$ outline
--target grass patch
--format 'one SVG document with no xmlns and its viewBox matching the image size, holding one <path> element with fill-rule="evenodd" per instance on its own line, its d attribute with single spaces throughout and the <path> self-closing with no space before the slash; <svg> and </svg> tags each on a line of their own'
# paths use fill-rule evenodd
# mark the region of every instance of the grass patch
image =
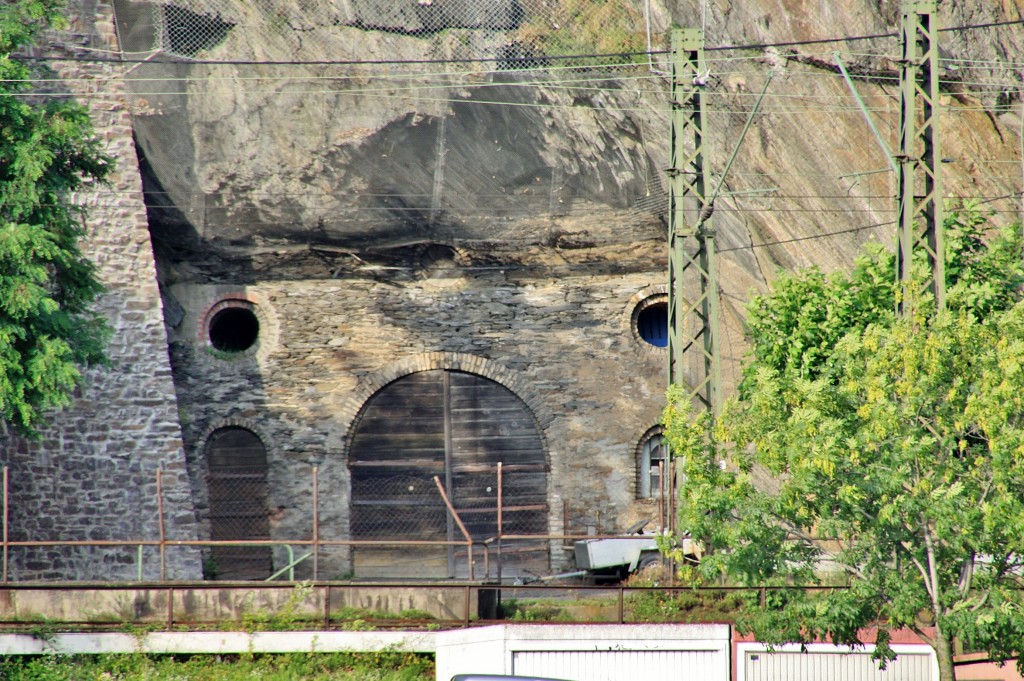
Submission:
<svg viewBox="0 0 1024 681">
<path fill-rule="evenodd" d="M 674 591 L 655 590 L 635 592 L 627 595 L 624 607 L 626 620 L 632 622 L 716 623 L 734 623 L 741 618 L 746 604 L 757 598 L 756 592 L 706 589 L 697 590 L 682 588 Z"/>
<path fill-rule="evenodd" d="M 624 584 L 629 587 L 624 594 L 621 616 L 624 622 L 723 623 L 735 623 L 742 618 L 745 608 L 758 602 L 759 592 L 755 589 L 736 589 L 705 587 L 698 589 L 682 586 L 668 586 L 672 581 L 666 567 L 652 566 L 630 577 Z M 620 617 L 617 594 L 582 599 L 564 598 L 527 599 L 502 601 L 502 609 L 506 620 L 525 622 L 618 622 Z"/>
<path fill-rule="evenodd" d="M 568 603 L 544 599 L 530 600 L 526 599 L 522 600 L 510 599 L 501 603 L 502 612 L 505 620 L 520 622 L 539 622 L 568 621 L 572 619 L 567 611 Z"/>
<path fill-rule="evenodd" d="M 755 602 L 758 596 L 756 592 L 748 591 L 705 589 L 697 590 L 681 587 L 673 590 L 657 589 L 627 592 L 624 599 L 622 617 L 625 622 L 720 623 L 734 623 L 741 617 L 745 603 Z M 616 622 L 619 616 L 616 597 L 580 600 L 560 599 L 511 600 L 501 603 L 505 619 L 518 622 Z"/>
<path fill-rule="evenodd" d="M 10 681 L 251 681 L 256 678 L 265 681 L 432 681 L 434 677 L 433 655 L 412 653 L 382 652 L 378 653 L 305 653 L 273 655 L 203 655 L 185 656 L 132 654 L 60 656 L 56 655 L 0 657 L 0 679 Z"/>
</svg>

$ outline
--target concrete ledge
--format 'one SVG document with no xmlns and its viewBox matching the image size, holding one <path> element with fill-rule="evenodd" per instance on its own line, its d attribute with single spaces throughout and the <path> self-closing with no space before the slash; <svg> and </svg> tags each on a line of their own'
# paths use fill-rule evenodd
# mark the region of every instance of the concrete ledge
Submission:
<svg viewBox="0 0 1024 681">
<path fill-rule="evenodd" d="M 0 589 L 0 622 L 30 625 L 35 622 L 111 623 L 162 624 L 168 629 L 178 622 L 203 623 L 226 628 L 247 617 L 271 617 L 284 612 L 290 617 L 311 619 L 309 626 L 318 626 L 326 614 L 342 617 L 347 609 L 384 613 L 397 617 L 404 611 L 419 610 L 439 620 L 460 621 L 476 615 L 478 588 L 457 584 L 391 585 L 318 583 L 305 587 L 292 584 L 229 584 L 206 582 L 197 584 L 136 585 L 128 584 L 104 585 L 6 585 Z"/>
</svg>

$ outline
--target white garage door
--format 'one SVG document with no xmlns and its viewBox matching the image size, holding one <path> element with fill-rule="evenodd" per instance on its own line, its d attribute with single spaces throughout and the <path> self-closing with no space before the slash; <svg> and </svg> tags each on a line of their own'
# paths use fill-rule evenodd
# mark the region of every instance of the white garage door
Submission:
<svg viewBox="0 0 1024 681">
<path fill-rule="evenodd" d="M 634 681 L 642 679 L 701 681 L 706 680 L 725 680 L 729 678 L 728 656 L 725 650 L 676 651 L 672 650 L 644 650 L 592 651 L 518 651 L 513 653 L 513 673 L 519 675 L 537 675 L 577 681 Z"/>
<path fill-rule="evenodd" d="M 882 671 L 868 653 L 811 652 L 807 653 L 791 652 L 757 652 L 747 651 L 744 656 L 744 675 L 742 681 L 931 681 L 933 672 L 932 656 L 927 653 L 902 653 Z"/>
</svg>

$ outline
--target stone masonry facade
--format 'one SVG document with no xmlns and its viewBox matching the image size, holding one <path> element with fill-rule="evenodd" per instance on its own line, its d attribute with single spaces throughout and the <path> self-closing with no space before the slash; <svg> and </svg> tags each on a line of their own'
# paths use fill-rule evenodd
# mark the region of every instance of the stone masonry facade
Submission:
<svg viewBox="0 0 1024 681">
<path fill-rule="evenodd" d="M 633 315 L 638 303 L 664 291 L 657 244 L 650 245 L 652 270 L 612 276 L 578 273 L 555 277 L 543 271 L 474 272 L 472 268 L 399 286 L 370 279 L 265 281 L 244 288 L 180 283 L 170 291 L 185 311 L 183 323 L 172 333 L 172 355 L 188 456 L 196 487 L 202 489 L 205 441 L 214 430 L 231 424 L 253 431 L 267 447 L 273 538 L 300 539 L 312 536 L 311 478 L 313 466 L 319 470 L 319 535 L 325 539 L 346 539 L 349 522 L 348 438 L 359 412 L 374 393 L 392 381 L 421 370 L 448 369 L 471 373 L 497 382 L 516 394 L 533 414 L 547 449 L 549 532 L 555 535 L 588 527 L 605 532 L 619 531 L 638 519 L 657 516 L 656 503 L 636 498 L 637 439 L 656 425 L 663 402 L 665 350 L 647 344 L 635 334 Z M 213 351 L 205 334 L 206 312 L 223 300 L 245 299 L 254 305 L 261 322 L 259 346 L 235 357 Z M 320 578 L 332 578 L 347 573 L 344 550 L 321 559 Z M 554 570 L 570 565 L 571 555 L 559 549 L 551 555 Z"/>
<path fill-rule="evenodd" d="M 107 186 L 98 186 L 76 198 L 88 207 L 88 238 L 83 250 L 94 259 L 107 290 L 100 304 L 114 331 L 107 350 L 110 366 L 86 371 L 84 384 L 72 407 L 54 416 L 39 440 L 27 441 L 10 434 L 0 435 L 0 460 L 9 470 L 9 529 L 11 541 L 158 541 L 161 535 L 158 498 L 158 470 L 161 474 L 163 529 L 168 540 L 196 539 L 196 520 L 185 462 L 158 287 L 132 133 L 132 118 L 121 89 L 123 64 L 78 60 L 116 52 L 112 7 L 106 2 L 72 3 L 69 28 L 40 43 L 35 55 L 69 60 L 48 62 L 64 80 L 69 93 L 87 106 L 107 152 L 116 159 L 116 171 Z M 145 546 L 140 567 L 136 545 L 11 548 L 8 575 L 11 580 L 46 579 L 113 580 L 144 578 L 192 579 L 200 577 L 200 565 L 195 548 L 168 548 L 162 568 L 157 546 Z"/>
</svg>

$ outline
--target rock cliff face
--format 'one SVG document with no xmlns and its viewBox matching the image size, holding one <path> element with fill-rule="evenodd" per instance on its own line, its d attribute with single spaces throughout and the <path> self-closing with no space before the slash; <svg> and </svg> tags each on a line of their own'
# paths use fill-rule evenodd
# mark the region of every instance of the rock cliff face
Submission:
<svg viewBox="0 0 1024 681">
<path fill-rule="evenodd" d="M 237 281 L 265 277 L 339 276 L 359 259 L 312 257 L 309 249 L 327 245 L 385 265 L 414 265 L 424 244 L 461 246 L 473 262 L 518 262 L 528 257 L 557 261 L 570 251 L 664 237 L 669 139 L 667 78 L 644 68 L 534 71 L 510 69 L 514 62 L 480 63 L 411 64 L 366 62 L 428 60 L 454 56 L 494 56 L 516 41 L 525 23 L 555 16 L 554 3 L 338 2 L 303 11 L 296 6 L 269 12 L 255 4 L 192 0 L 183 11 L 215 17 L 230 29 L 196 57 L 208 60 L 276 62 L 138 67 L 136 134 L 145 159 L 154 235 L 162 254 L 164 281 Z M 893 179 L 883 154 L 835 65 L 838 49 L 873 115 L 894 150 L 899 104 L 898 72 L 900 3 L 896 0 L 845 0 L 827 4 L 799 0 L 762 0 L 758 2 L 651 2 L 614 21 L 648 20 L 655 49 L 664 49 L 669 26 L 704 26 L 709 70 L 707 97 L 707 168 L 716 184 L 768 73 L 774 79 L 725 183 L 714 221 L 722 251 L 722 283 L 733 343 L 741 337 L 739 309 L 751 288 L 762 288 L 778 268 L 846 266 L 865 239 L 893 240 Z M 1024 50 L 1021 25 L 992 25 L 1021 20 L 1019 2 L 941 2 L 938 8 L 944 88 L 941 134 L 947 197 L 981 199 L 1005 221 L 1019 216 L 1020 74 L 1013 58 Z M 781 43 L 778 47 L 720 48 Z"/>
<path fill-rule="evenodd" d="M 573 14 L 570 0 L 341 2 L 306 5 L 189 0 L 152 15 L 166 31 L 150 31 L 131 1 L 116 4 L 126 50 L 145 50 L 155 41 L 196 61 L 137 65 L 128 80 L 168 323 L 186 447 L 200 498 L 208 438 L 226 426 L 249 429 L 267 445 L 278 535 L 302 532 L 304 476 L 310 462 L 322 466 L 323 516 L 341 539 L 354 529 L 350 445 L 367 427 L 360 417 L 374 392 L 417 371 L 468 371 L 502 384 L 529 405 L 545 444 L 548 532 L 610 529 L 662 511 L 648 492 L 650 453 L 645 447 L 662 403 L 664 351 L 644 343 L 638 320 L 644 308 L 664 302 L 670 126 L 666 47 L 670 26 L 704 27 L 707 48 L 705 156 L 710 188 L 722 185 L 712 224 L 719 238 L 724 382 L 733 384 L 743 351 L 742 307 L 751 290 L 763 290 L 779 269 L 847 267 L 867 239 L 892 244 L 895 231 L 894 181 L 886 157 L 836 65 L 841 58 L 890 149 L 897 149 L 900 4 L 893 0 L 624 2 L 618 15 Z M 981 200 L 999 223 L 1019 219 L 1021 184 L 1019 55 L 1024 47 L 1019 4 L 975 1 L 939 3 L 943 88 L 940 134 L 948 198 Z M 234 362 L 208 352 L 211 314 L 225 304 L 251 306 L 267 331 L 257 350 Z M 613 34 L 632 46 L 646 47 L 648 28 L 654 56 L 637 63 L 540 62 L 539 53 L 597 53 Z M 335 556 L 340 572 L 366 567 L 347 554 Z M 771 81 L 757 115 L 753 105 L 770 75 Z"/>
</svg>

